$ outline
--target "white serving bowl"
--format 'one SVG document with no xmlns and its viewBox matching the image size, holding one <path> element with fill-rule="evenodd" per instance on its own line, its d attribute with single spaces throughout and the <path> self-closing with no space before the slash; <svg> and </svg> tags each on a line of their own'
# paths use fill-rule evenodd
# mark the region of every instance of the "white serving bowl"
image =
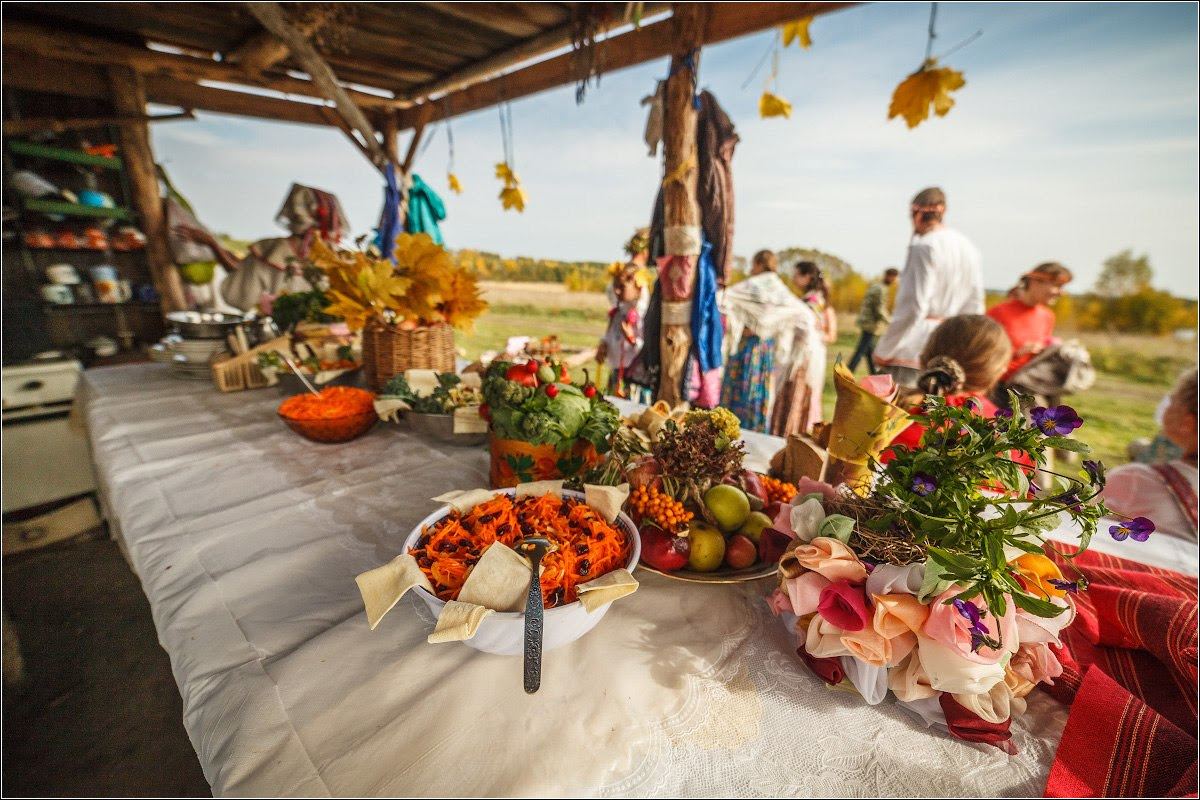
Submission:
<svg viewBox="0 0 1200 800">
<path fill-rule="evenodd" d="M 570 643 L 584 635 L 599 623 L 611 606 L 609 602 L 589 614 L 578 601 L 544 610 L 543 651 L 549 651 Z M 524 626 L 525 612 L 495 612 L 484 619 L 473 638 L 464 640 L 464 644 L 481 651 L 503 655 L 523 654 Z M 640 556 L 640 538 L 636 526 L 626 514 L 620 512 L 613 525 L 624 532 L 631 545 L 629 559 L 625 567 L 632 573 Z M 443 507 L 419 522 L 404 542 L 403 552 L 409 552 L 416 544 L 424 528 L 434 524 L 450 513 L 449 507 Z M 439 617 L 446 603 L 424 588 L 414 588 L 417 597 L 427 605 L 434 617 Z M 563 496 L 584 501 L 584 493 L 564 489 Z M 495 494 L 515 495 L 515 488 L 495 490 Z"/>
</svg>

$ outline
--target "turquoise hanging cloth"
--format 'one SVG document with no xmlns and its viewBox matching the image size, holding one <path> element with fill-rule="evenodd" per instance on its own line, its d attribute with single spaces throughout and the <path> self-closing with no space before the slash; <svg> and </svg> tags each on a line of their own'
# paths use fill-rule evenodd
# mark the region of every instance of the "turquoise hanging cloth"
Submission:
<svg viewBox="0 0 1200 800">
<path fill-rule="evenodd" d="M 412 183 L 409 194 L 406 230 L 410 233 L 428 233 L 436 243 L 443 244 L 443 238 L 438 226 L 439 222 L 445 219 L 446 215 L 443 200 L 415 173 L 411 175 Z"/>
</svg>

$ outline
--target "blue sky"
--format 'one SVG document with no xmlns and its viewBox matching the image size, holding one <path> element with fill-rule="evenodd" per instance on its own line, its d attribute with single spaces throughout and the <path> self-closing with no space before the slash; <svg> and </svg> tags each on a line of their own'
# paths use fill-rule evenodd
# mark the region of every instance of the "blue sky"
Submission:
<svg viewBox="0 0 1200 800">
<path fill-rule="evenodd" d="M 1127 248 L 1150 257 L 1156 287 L 1196 298 L 1198 278 L 1197 4 L 1193 3 L 940 3 L 933 54 L 940 55 L 982 30 L 982 36 L 942 60 L 967 79 L 950 113 L 909 130 L 901 120 L 885 118 L 894 88 L 924 57 L 929 3 L 877 3 L 823 15 L 811 24 L 812 48 L 783 50 L 775 91 L 794 105 L 791 119 L 759 120 L 757 107 L 771 61 L 742 89 L 775 35 L 767 31 L 704 49 L 699 78 L 730 114 L 741 138 L 733 159 L 736 206 L 735 253 L 746 255 L 763 248 L 812 247 L 837 255 L 868 275 L 902 263 L 909 234 L 907 202 L 922 187 L 939 184 L 948 194 L 947 224 L 965 232 L 983 252 L 986 285 L 1004 289 L 1039 261 L 1058 260 L 1075 271 L 1074 292 L 1091 288 L 1105 258 Z M 465 189 L 459 197 L 446 190 L 448 152 L 445 126 L 436 126 L 414 169 L 443 196 L 449 215 L 443 226 L 448 246 L 565 260 L 613 260 L 634 228 L 646 223 L 662 169 L 641 141 L 646 109 L 638 103 L 666 73 L 666 59 L 605 75 L 578 106 L 570 86 L 513 102 L 515 167 L 530 198 L 524 214 L 501 210 L 493 168 L 502 157 L 499 115 L 494 108 L 454 118 L 455 170 Z M 279 234 L 272 218 L 293 180 L 337 193 L 356 232 L 366 232 L 377 223 L 383 191 L 380 177 L 337 131 L 199 112 L 197 121 L 152 125 L 154 151 L 210 228 L 248 239 Z"/>
</svg>

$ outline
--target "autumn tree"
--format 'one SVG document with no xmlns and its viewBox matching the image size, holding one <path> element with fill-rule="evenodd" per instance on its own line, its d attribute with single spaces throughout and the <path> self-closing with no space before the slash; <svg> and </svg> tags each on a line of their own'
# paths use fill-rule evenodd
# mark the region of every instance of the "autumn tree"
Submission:
<svg viewBox="0 0 1200 800">
<path fill-rule="evenodd" d="M 1096 293 L 1102 296 L 1114 298 L 1133 294 L 1148 288 L 1152 277 L 1152 269 L 1149 262 L 1148 256 L 1144 254 L 1135 258 L 1129 248 L 1106 260 L 1096 284 Z"/>
</svg>

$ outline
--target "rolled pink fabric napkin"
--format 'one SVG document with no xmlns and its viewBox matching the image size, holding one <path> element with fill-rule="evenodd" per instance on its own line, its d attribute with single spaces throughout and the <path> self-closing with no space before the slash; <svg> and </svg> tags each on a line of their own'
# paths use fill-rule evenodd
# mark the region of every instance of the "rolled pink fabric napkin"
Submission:
<svg viewBox="0 0 1200 800">
<path fill-rule="evenodd" d="M 787 591 L 781 586 L 767 596 L 766 601 L 774 616 L 778 617 L 782 612 L 793 612 L 793 604 Z"/>
<path fill-rule="evenodd" d="M 838 580 L 823 588 L 820 593 L 817 609 L 818 614 L 833 625 L 851 632 L 864 630 L 872 616 L 861 584 L 853 584 L 847 580 Z"/>
<path fill-rule="evenodd" d="M 1022 698 L 1029 694 L 1038 684 L 1043 682 L 1053 686 L 1053 679 L 1063 675 L 1063 666 L 1047 643 L 1022 643 L 1006 666 L 1004 681 L 1008 686 L 1014 697 Z"/>
<path fill-rule="evenodd" d="M 805 477 L 796 480 L 797 491 L 797 496 L 803 497 L 805 495 L 815 493 L 820 493 L 826 502 L 830 502 L 836 499 L 837 495 L 837 490 L 832 485 Z"/>
<path fill-rule="evenodd" d="M 979 612 L 981 624 L 987 628 L 987 636 L 1000 642 L 1000 647 L 995 649 L 985 644 L 973 650 L 970 628 L 973 623 L 952 603 L 962 591 L 962 587 L 952 586 L 932 601 L 929 606 L 930 612 L 921 632 L 925 636 L 949 647 L 957 652 L 966 660 L 981 664 L 996 664 L 1008 653 L 1016 652 L 1018 644 L 1015 604 L 1009 596 L 1004 615 L 997 619 L 987 607 L 982 596 L 976 596 L 971 602 Z"/>
<path fill-rule="evenodd" d="M 888 642 L 886 657 L 889 666 L 899 663 L 917 646 L 917 636 L 928 616 L 929 611 L 927 607 L 919 603 L 914 596 L 905 594 L 874 595 L 875 608 L 871 626 L 875 633 Z"/>
<path fill-rule="evenodd" d="M 851 549 L 840 541 L 830 537 L 817 537 L 808 544 L 798 545 L 790 554 L 801 567 L 817 572 L 832 582 L 843 580 L 854 582 L 864 582 L 867 576 L 866 569 Z"/>
<path fill-rule="evenodd" d="M 940 693 L 930 686 L 930 680 L 925 672 L 917 650 L 913 650 L 900 664 L 888 672 L 888 685 L 899 700 L 906 702 L 914 702 L 934 697 Z"/>
<path fill-rule="evenodd" d="M 823 590 L 831 585 L 830 581 L 817 572 L 806 571 L 797 577 L 785 579 L 783 588 L 791 602 L 791 609 L 797 616 L 801 616 L 818 611 L 819 604 Z"/>
</svg>

